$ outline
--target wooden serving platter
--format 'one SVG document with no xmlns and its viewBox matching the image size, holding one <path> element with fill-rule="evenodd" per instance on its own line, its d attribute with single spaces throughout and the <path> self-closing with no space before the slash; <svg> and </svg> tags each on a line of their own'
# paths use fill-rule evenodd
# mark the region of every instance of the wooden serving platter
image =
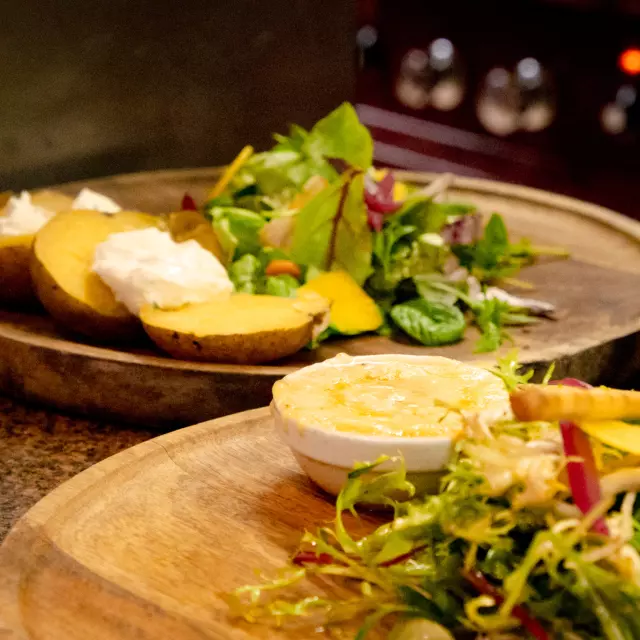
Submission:
<svg viewBox="0 0 640 640">
<path fill-rule="evenodd" d="M 124 420 L 167 426 L 184 425 L 269 403 L 273 381 L 301 366 L 345 351 L 351 355 L 394 352 L 422 354 L 426 352 L 466 360 L 493 360 L 494 354 L 480 358 L 472 353 L 477 334 L 471 329 L 461 344 L 431 349 L 374 335 L 326 343 L 314 352 L 302 352 L 284 361 L 265 366 L 246 366 L 205 364 L 173 360 L 148 345 L 122 349 L 88 345 L 63 334 L 47 317 L 0 311 L 0 392 L 62 409 Z M 475 204 L 486 214 L 496 211 L 504 215 L 512 238 L 527 237 L 537 244 L 562 246 L 571 252 L 571 259 L 538 265 L 525 270 L 521 276 L 536 287 L 526 294 L 557 304 L 559 319 L 512 332 L 524 363 L 534 366 L 539 373 L 555 360 L 558 375 L 572 375 L 593 382 L 622 384 L 640 368 L 640 297 L 637 293 L 640 282 L 640 223 L 597 206 L 537 190 L 479 179 L 455 178 L 449 198 Z M 72 195 L 85 185 L 111 196 L 125 207 L 164 213 L 176 207 L 186 191 L 201 199 L 219 171 L 212 169 L 142 173 L 64 185 L 59 189 Z M 400 173 L 403 179 L 426 185 L 435 177 L 430 174 Z"/>
<path fill-rule="evenodd" d="M 275 432 L 267 409 L 258 409 L 176 431 L 141 444 L 101 462 L 69 480 L 32 508 L 17 524 L 0 547 L 0 637 L 4 640 L 182 640 L 270 638 L 308 639 L 309 629 L 285 632 L 232 620 L 223 596 L 235 588 L 258 581 L 257 570 L 273 575 L 296 549 L 302 532 L 330 522 L 335 514 L 332 502 L 311 485 Z"/>
</svg>

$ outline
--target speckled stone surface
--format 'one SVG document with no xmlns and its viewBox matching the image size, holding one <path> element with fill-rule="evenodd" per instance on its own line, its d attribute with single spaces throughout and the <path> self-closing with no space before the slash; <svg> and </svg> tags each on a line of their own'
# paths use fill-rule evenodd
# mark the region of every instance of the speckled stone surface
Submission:
<svg viewBox="0 0 640 640">
<path fill-rule="evenodd" d="M 120 451 L 150 438 L 160 435 L 161 431 L 114 424 L 108 424 L 67 416 L 50 411 L 27 406 L 0 396 L 0 541 L 4 538 L 13 524 L 35 503 L 60 484 L 95 463 Z"/>
</svg>

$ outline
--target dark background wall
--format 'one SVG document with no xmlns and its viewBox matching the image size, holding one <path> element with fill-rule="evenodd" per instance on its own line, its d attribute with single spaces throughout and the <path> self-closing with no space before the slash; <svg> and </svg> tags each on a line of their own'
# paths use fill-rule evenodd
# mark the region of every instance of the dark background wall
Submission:
<svg viewBox="0 0 640 640">
<path fill-rule="evenodd" d="M 291 121 L 308 126 L 343 100 L 351 99 L 354 86 L 354 0 L 83 0 L 3 0 L 0 31 L 0 190 L 39 186 L 88 177 L 148 169 L 213 165 L 229 161 L 245 143 L 266 147 L 273 131 L 283 131 Z"/>
<path fill-rule="evenodd" d="M 358 100 L 363 106 L 361 116 L 377 140 L 377 161 L 418 170 L 451 171 L 538 187 L 595 202 L 640 219 L 640 71 L 625 69 L 621 63 L 624 52 L 640 52 L 640 0 L 449 0 L 440 3 L 421 0 L 359 0 L 359 36 L 365 64 L 359 76 Z M 479 115 L 479 107 L 492 94 L 494 116 L 524 112 L 541 99 L 551 107 L 552 117 L 540 129 L 522 127 L 499 136 Z M 455 50 L 454 64 L 436 72 L 427 65 L 412 78 L 405 65 L 415 51 L 429 55 L 431 45 L 445 38 Z M 490 72 L 500 70 L 512 78 L 519 62 L 534 59 L 543 71 L 542 82 L 530 91 L 511 82 L 488 91 Z M 450 110 L 440 109 L 432 98 L 434 87 L 454 77 L 465 90 L 460 103 Z M 408 100 L 417 91 L 430 98 L 423 105 Z M 397 90 L 401 79 L 405 88 L 404 96 Z M 414 93 L 406 93 L 406 86 L 413 87 Z"/>
</svg>

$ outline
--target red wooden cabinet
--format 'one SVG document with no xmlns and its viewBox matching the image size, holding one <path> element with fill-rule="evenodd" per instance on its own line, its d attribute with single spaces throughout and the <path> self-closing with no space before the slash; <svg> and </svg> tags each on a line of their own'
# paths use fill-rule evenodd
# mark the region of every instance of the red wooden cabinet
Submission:
<svg viewBox="0 0 640 640">
<path fill-rule="evenodd" d="M 371 128 L 377 143 L 376 156 L 379 163 L 406 168 L 453 172 L 526 184 L 583 198 L 640 218 L 640 57 L 640 1 L 616 3 L 593 0 L 556 1 L 452 0 L 442 4 L 417 0 L 362 1 L 359 6 L 357 43 L 359 54 L 358 100 L 361 117 Z"/>
</svg>

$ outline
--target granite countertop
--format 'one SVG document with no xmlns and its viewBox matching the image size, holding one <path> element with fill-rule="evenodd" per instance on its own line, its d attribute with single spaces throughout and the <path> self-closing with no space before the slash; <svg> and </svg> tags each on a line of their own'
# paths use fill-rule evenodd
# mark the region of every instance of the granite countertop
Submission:
<svg viewBox="0 0 640 640">
<path fill-rule="evenodd" d="M 93 464 L 118 452 L 160 434 L 161 430 L 152 430 L 73 417 L 26 405 L 0 396 L 0 541 L 5 537 L 11 527 L 30 507 L 60 484 Z"/>
</svg>

